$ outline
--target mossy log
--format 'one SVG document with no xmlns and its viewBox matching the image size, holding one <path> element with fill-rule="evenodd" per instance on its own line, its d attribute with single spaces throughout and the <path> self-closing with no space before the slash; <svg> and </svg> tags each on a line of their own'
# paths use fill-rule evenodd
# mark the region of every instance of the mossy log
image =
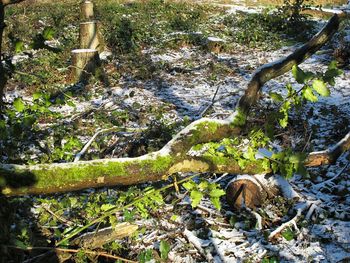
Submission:
<svg viewBox="0 0 350 263">
<path fill-rule="evenodd" d="M 253 161 L 242 170 L 235 159 L 211 157 L 197 157 L 189 156 L 188 152 L 192 146 L 202 143 L 221 140 L 226 137 L 238 136 L 245 122 L 251 107 L 257 100 L 261 87 L 269 80 L 283 74 L 291 69 L 293 65 L 299 64 L 305 59 L 309 57 L 331 38 L 338 28 L 340 20 L 339 15 L 334 15 L 319 33 L 314 36 L 310 41 L 285 58 L 273 63 L 262 66 L 254 73 L 245 93 L 240 100 L 235 112 L 225 120 L 221 120 L 202 118 L 192 123 L 180 132 L 159 151 L 134 158 L 102 159 L 89 161 L 82 161 L 71 163 L 64 163 L 29 165 L 0 164 L 0 179 L 4 179 L 2 191 L 5 195 L 38 194 L 61 192 L 93 187 L 121 185 L 130 185 L 143 182 L 160 180 L 175 172 L 208 172 L 221 173 L 225 172 L 241 174 L 254 174 L 264 172 L 270 172 L 265 169 L 257 162 Z"/>
</svg>

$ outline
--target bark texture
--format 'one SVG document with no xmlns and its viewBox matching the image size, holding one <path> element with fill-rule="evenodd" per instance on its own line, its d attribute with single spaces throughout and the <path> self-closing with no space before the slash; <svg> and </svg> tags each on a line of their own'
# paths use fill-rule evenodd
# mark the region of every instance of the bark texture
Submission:
<svg viewBox="0 0 350 263">
<path fill-rule="evenodd" d="M 202 118 L 192 123 L 180 132 L 159 151 L 134 158 L 104 159 L 71 163 L 29 165 L 20 165 L 4 164 L 0 165 L 0 176 L 4 178 L 7 184 L 2 193 L 9 195 L 32 194 L 52 193 L 75 190 L 91 187 L 96 187 L 118 185 L 129 185 L 143 182 L 160 180 L 171 174 L 178 172 L 206 172 L 221 173 L 225 172 L 243 174 L 253 174 L 270 171 L 265 168 L 257 161 L 253 161 L 242 170 L 236 160 L 227 158 L 207 157 L 194 157 L 187 154 L 191 147 L 197 144 L 213 141 L 217 141 L 226 137 L 232 137 L 240 134 L 241 126 L 245 124 L 247 115 L 252 105 L 257 101 L 259 92 L 263 84 L 269 80 L 285 73 L 291 69 L 293 65 L 299 64 L 305 59 L 309 57 L 331 38 L 338 28 L 340 19 L 338 15 L 334 15 L 320 32 L 313 37 L 310 41 L 285 58 L 273 63 L 260 67 L 254 74 L 245 93 L 239 102 L 236 110 L 227 120 L 221 120 Z"/>
<path fill-rule="evenodd" d="M 83 49 L 95 49 L 99 51 L 103 51 L 102 38 L 99 32 L 99 22 L 97 21 L 87 21 L 89 22 L 84 22 L 80 23 L 79 40 L 80 38 L 80 48 Z"/>
</svg>

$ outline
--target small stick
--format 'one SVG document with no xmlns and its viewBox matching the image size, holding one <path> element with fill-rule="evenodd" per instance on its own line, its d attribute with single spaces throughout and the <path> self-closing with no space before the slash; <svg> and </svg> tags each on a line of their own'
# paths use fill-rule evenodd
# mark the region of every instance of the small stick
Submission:
<svg viewBox="0 0 350 263">
<path fill-rule="evenodd" d="M 219 177 L 213 180 L 212 179 L 212 183 L 217 183 L 222 180 L 222 179 L 228 175 L 229 175 L 229 173 L 225 173 L 223 174 Z"/>
<path fill-rule="evenodd" d="M 296 223 L 299 218 L 300 217 L 302 212 L 306 209 L 306 206 L 303 207 L 297 210 L 297 214 L 290 220 L 282 224 L 272 232 L 270 234 L 268 238 L 270 240 L 271 240 L 278 234 L 286 228 L 292 226 L 296 226 Z"/>
<path fill-rule="evenodd" d="M 308 139 L 303 148 L 302 152 L 306 152 L 305 151 L 310 142 L 312 136 L 312 132 L 311 131 L 308 137 Z"/>
<path fill-rule="evenodd" d="M 216 96 L 217 96 L 218 91 L 220 87 L 220 84 L 224 82 L 223 81 L 219 81 L 221 82 L 217 83 L 217 87 L 215 92 L 213 96 L 209 105 L 201 112 L 200 117 L 203 117 L 210 108 L 214 105 Z"/>
<path fill-rule="evenodd" d="M 258 230 L 262 230 L 263 228 L 262 223 L 262 219 L 261 215 L 254 211 L 251 211 L 251 212 L 255 217 L 257 221 L 257 228 Z"/>
<path fill-rule="evenodd" d="M 73 162 L 78 162 L 82 156 L 83 156 L 97 136 L 103 133 L 105 133 L 113 131 L 118 131 L 123 129 L 124 128 L 114 126 L 116 127 L 114 127 L 98 130 L 85 145 L 81 151 L 78 154 L 77 153 Z"/>
</svg>

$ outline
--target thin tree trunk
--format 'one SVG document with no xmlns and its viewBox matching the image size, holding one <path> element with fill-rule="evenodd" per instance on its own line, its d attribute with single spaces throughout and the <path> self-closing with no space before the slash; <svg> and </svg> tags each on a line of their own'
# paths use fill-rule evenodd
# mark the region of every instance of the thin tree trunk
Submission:
<svg viewBox="0 0 350 263">
<path fill-rule="evenodd" d="M 4 6 L 1 2 L 0 5 L 0 110 L 2 107 L 3 103 L 4 91 L 7 81 L 7 80 L 4 67 L 3 68 L 2 57 L 2 48 L 3 34 L 5 26 L 4 18 L 5 14 Z"/>
</svg>

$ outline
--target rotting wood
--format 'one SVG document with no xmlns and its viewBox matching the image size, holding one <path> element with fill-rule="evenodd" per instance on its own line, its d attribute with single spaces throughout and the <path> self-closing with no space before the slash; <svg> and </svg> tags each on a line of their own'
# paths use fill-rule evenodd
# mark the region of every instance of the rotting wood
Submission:
<svg viewBox="0 0 350 263">
<path fill-rule="evenodd" d="M 50 193 L 77 190 L 92 187 L 123 185 L 128 185 L 150 181 L 155 181 L 163 179 L 171 173 L 188 171 L 201 172 L 252 174 L 264 172 L 269 172 L 254 162 L 250 163 L 245 169 L 241 169 L 236 160 L 224 159 L 218 164 L 216 158 L 196 158 L 186 155 L 193 145 L 222 139 L 239 135 L 251 107 L 257 101 L 259 92 L 263 84 L 269 80 L 285 73 L 291 69 L 293 65 L 299 64 L 318 50 L 321 46 L 327 42 L 338 29 L 340 20 L 339 15 L 334 15 L 319 33 L 314 36 L 310 41 L 285 58 L 273 63 L 262 66 L 254 73 L 245 93 L 239 102 L 235 112 L 225 120 L 202 118 L 192 123 L 181 131 L 159 151 L 134 158 L 103 159 L 88 161 L 81 161 L 74 163 L 64 163 L 29 165 L 0 164 L 0 176 L 4 178 L 6 183 L 3 193 L 7 195 L 36 194 Z"/>
</svg>

